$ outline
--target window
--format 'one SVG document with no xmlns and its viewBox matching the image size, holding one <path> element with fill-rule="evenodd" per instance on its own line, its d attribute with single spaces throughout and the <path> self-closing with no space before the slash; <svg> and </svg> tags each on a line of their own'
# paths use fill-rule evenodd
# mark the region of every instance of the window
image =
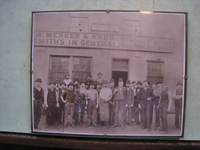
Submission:
<svg viewBox="0 0 200 150">
<path fill-rule="evenodd" d="M 151 84 L 159 82 L 163 82 L 163 72 L 164 62 L 162 61 L 147 61 L 148 65 L 148 71 L 147 80 L 152 82 L 151 83 Z"/>
<path fill-rule="evenodd" d="M 55 56 L 51 56 L 50 61 L 50 66 L 48 80 L 49 78 L 49 82 L 54 82 L 58 80 L 59 82 L 63 81 L 66 74 L 68 73 L 71 75 L 71 79 L 79 79 L 79 81 L 83 81 L 86 80 L 87 75 L 90 74 L 91 74 L 91 59 L 93 58 L 87 57 L 77 57 L 69 56 L 71 57 Z"/>
</svg>

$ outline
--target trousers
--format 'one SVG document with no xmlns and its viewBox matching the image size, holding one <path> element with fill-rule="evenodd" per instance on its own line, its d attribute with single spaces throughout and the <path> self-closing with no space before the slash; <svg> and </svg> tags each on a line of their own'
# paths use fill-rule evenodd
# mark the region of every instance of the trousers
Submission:
<svg viewBox="0 0 200 150">
<path fill-rule="evenodd" d="M 150 128 L 151 127 L 152 119 L 152 112 L 151 114 L 153 107 L 153 106 L 151 102 L 143 102 L 139 103 L 141 104 L 141 121 L 142 125 L 148 127 L 146 128 Z"/>
<path fill-rule="evenodd" d="M 168 126 L 167 115 L 168 103 L 162 102 L 160 104 L 160 113 L 161 117 L 160 115 L 162 123 L 162 124 L 164 131 L 168 131 Z"/>
<path fill-rule="evenodd" d="M 92 122 L 95 126 L 97 123 L 97 110 L 96 106 L 97 102 L 94 100 L 89 100 L 88 103 L 88 119 L 90 124 Z"/>
<path fill-rule="evenodd" d="M 34 100 L 34 127 L 37 128 L 39 124 L 41 116 L 42 110 L 42 100 Z"/>
<path fill-rule="evenodd" d="M 70 114 L 70 124 L 73 124 L 73 122 L 74 110 L 75 104 L 72 102 L 67 102 L 65 105 L 65 113 L 64 122 L 64 126 L 67 126 L 68 118 L 69 112 Z"/>
<path fill-rule="evenodd" d="M 123 100 L 116 100 L 116 103 L 115 107 L 116 105 L 115 110 L 115 123 L 113 124 L 118 125 L 119 124 L 120 125 L 124 125 L 124 118 L 125 114 L 124 116 L 125 111 L 124 113 L 125 109 L 125 101 Z M 121 117 L 120 115 L 121 113 Z"/>
<path fill-rule="evenodd" d="M 48 103 L 47 101 L 48 105 L 46 117 L 46 124 L 49 125 L 53 124 L 55 121 L 56 106 L 56 102 L 49 101 Z"/>
<path fill-rule="evenodd" d="M 175 127 L 179 128 L 179 121 L 181 121 L 182 107 L 182 99 L 180 100 L 175 100 Z"/>
</svg>

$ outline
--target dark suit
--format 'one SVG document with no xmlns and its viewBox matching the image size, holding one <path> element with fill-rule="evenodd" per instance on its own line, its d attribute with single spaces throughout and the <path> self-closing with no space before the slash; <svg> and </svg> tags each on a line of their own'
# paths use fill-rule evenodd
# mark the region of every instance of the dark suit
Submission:
<svg viewBox="0 0 200 150">
<path fill-rule="evenodd" d="M 141 122 L 144 127 L 148 127 L 149 129 L 151 126 L 151 119 L 152 119 L 151 114 L 152 108 L 153 110 L 152 100 L 150 100 L 148 102 L 147 98 L 151 98 L 152 99 L 153 97 L 153 90 L 148 88 L 149 89 L 144 90 L 146 89 L 143 88 L 139 91 L 138 96 L 140 102 L 141 108 Z"/>
</svg>

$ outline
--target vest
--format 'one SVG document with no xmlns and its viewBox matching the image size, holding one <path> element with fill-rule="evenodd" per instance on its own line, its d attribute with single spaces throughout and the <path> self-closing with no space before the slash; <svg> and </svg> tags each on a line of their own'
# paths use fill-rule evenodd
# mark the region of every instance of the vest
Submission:
<svg viewBox="0 0 200 150">
<path fill-rule="evenodd" d="M 161 94 L 161 102 L 168 103 L 169 101 L 168 94 L 168 90 L 164 90 L 166 91 L 162 91 Z"/>
<path fill-rule="evenodd" d="M 44 98 L 43 90 L 42 87 L 40 91 L 34 87 L 34 99 L 37 100 L 42 100 L 43 102 Z"/>
<path fill-rule="evenodd" d="M 48 89 L 47 102 L 56 102 L 56 96 L 55 89 L 52 91 L 49 89 Z"/>
<path fill-rule="evenodd" d="M 120 91 L 118 88 L 118 90 L 115 97 L 117 100 L 124 100 L 125 99 L 123 91 L 123 87 Z"/>
</svg>

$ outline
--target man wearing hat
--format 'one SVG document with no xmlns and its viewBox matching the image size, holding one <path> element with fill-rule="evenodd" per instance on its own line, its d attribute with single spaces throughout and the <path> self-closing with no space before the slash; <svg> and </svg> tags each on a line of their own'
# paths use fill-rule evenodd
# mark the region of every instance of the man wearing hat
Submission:
<svg viewBox="0 0 200 150">
<path fill-rule="evenodd" d="M 39 78 L 35 80 L 35 86 L 33 90 L 33 103 L 34 107 L 33 105 L 34 109 L 34 127 L 35 129 L 39 129 L 39 124 L 41 116 L 42 109 L 42 105 L 44 102 L 44 92 L 42 88 L 41 87 L 42 80 Z"/>
<path fill-rule="evenodd" d="M 118 81 L 118 88 L 116 88 L 114 92 L 115 98 L 115 105 L 116 103 L 115 107 L 116 105 L 115 112 L 115 122 L 113 126 L 111 127 L 115 127 L 118 126 L 118 122 L 120 126 L 124 129 L 124 119 L 125 103 L 125 98 L 126 100 L 125 93 L 126 89 L 123 85 L 124 83 L 122 78 L 119 78 Z M 121 113 L 121 117 L 119 117 L 120 115 Z"/>
<path fill-rule="evenodd" d="M 115 82 L 113 78 L 111 78 L 109 84 L 109 86 L 112 92 L 112 97 L 110 101 L 109 102 L 109 125 L 112 126 L 114 125 L 115 115 L 114 116 L 115 112 L 115 108 L 114 97 L 115 86 L 114 88 Z"/>
<path fill-rule="evenodd" d="M 152 119 L 151 115 L 152 103 L 153 94 L 153 90 L 149 88 L 149 84 L 148 81 L 145 80 L 143 83 L 143 88 L 139 91 L 138 96 L 140 102 L 141 108 L 141 121 L 142 125 L 141 125 L 143 129 L 147 127 L 148 131 L 151 132 L 151 117 Z"/>
<path fill-rule="evenodd" d="M 49 83 L 49 87 L 45 93 L 45 100 L 44 98 L 45 102 L 44 102 L 46 109 L 47 107 L 46 122 L 46 126 L 49 127 L 49 125 L 53 125 L 55 124 L 55 120 L 56 106 L 60 105 L 58 103 L 58 99 L 56 98 L 56 94 L 54 86 L 54 84 L 55 83 L 51 82 Z"/>
<path fill-rule="evenodd" d="M 86 126 L 88 126 L 86 127 L 90 126 L 92 123 L 94 127 L 98 127 L 97 124 L 97 110 L 98 106 L 97 104 L 98 92 L 94 89 L 95 87 L 95 82 L 92 80 L 91 82 L 90 80 L 89 89 L 86 93 L 86 95 L 88 102 L 88 122 Z"/>
<path fill-rule="evenodd" d="M 112 90 L 108 87 L 108 83 L 105 79 L 105 81 L 103 81 L 103 87 L 100 92 L 98 101 L 97 102 L 98 106 L 99 104 L 100 119 L 103 123 L 104 122 L 105 125 L 108 129 L 109 127 L 109 101 L 111 100 L 112 96 Z"/>
<path fill-rule="evenodd" d="M 69 112 L 70 114 L 70 124 L 73 128 L 75 126 L 74 123 L 73 116 L 74 118 L 74 110 L 75 104 L 74 100 L 75 98 L 74 87 L 73 83 L 69 83 L 68 85 L 68 89 L 65 94 L 66 95 L 65 112 L 64 123 L 64 127 L 68 127 L 67 126 Z"/>
<path fill-rule="evenodd" d="M 65 79 L 63 81 L 66 85 L 67 87 L 69 83 L 73 83 L 73 82 L 70 78 L 70 74 L 68 72 L 65 76 Z"/>
<path fill-rule="evenodd" d="M 90 82 L 93 82 L 92 77 L 90 74 L 88 76 L 87 74 L 86 83 L 86 88 L 89 89 Z"/>
<path fill-rule="evenodd" d="M 126 83 L 125 99 L 126 106 L 125 117 L 125 122 L 130 125 L 133 126 L 132 121 L 132 110 L 134 102 L 134 92 L 132 88 L 130 88 L 130 84 L 131 84 L 130 80 L 127 80 Z"/>
<path fill-rule="evenodd" d="M 64 82 L 63 81 L 60 85 L 60 94 L 59 109 L 58 116 L 59 120 L 59 124 L 62 122 L 64 125 L 64 111 L 65 109 L 64 108 L 66 101 L 65 102 L 66 96 L 65 94 L 66 90 L 66 86 Z"/>
<path fill-rule="evenodd" d="M 100 117 L 99 106 L 97 109 L 97 123 L 98 125 L 102 125 L 104 124 L 100 121 Z M 102 86 L 100 82 L 97 82 L 96 85 L 96 89 L 98 93 L 99 96 Z"/>
<path fill-rule="evenodd" d="M 139 97 L 138 99 L 139 95 L 140 94 L 138 94 L 141 88 L 142 88 L 142 84 L 139 80 L 136 84 L 136 87 L 135 92 L 137 92 L 133 94 L 135 94 L 134 100 L 133 111 L 133 117 L 135 122 L 133 123 L 135 124 L 139 124 L 139 115 L 140 111 L 139 106 Z"/>
<path fill-rule="evenodd" d="M 181 121 L 182 108 L 182 104 L 183 90 L 182 84 L 183 83 L 179 82 L 175 85 L 177 85 L 177 87 L 173 95 L 173 97 L 175 101 L 175 128 L 179 128 L 179 125 Z"/>
<path fill-rule="evenodd" d="M 99 72 L 97 75 L 98 77 L 96 80 L 96 84 L 97 82 L 102 83 L 103 82 L 102 73 Z"/>
</svg>

